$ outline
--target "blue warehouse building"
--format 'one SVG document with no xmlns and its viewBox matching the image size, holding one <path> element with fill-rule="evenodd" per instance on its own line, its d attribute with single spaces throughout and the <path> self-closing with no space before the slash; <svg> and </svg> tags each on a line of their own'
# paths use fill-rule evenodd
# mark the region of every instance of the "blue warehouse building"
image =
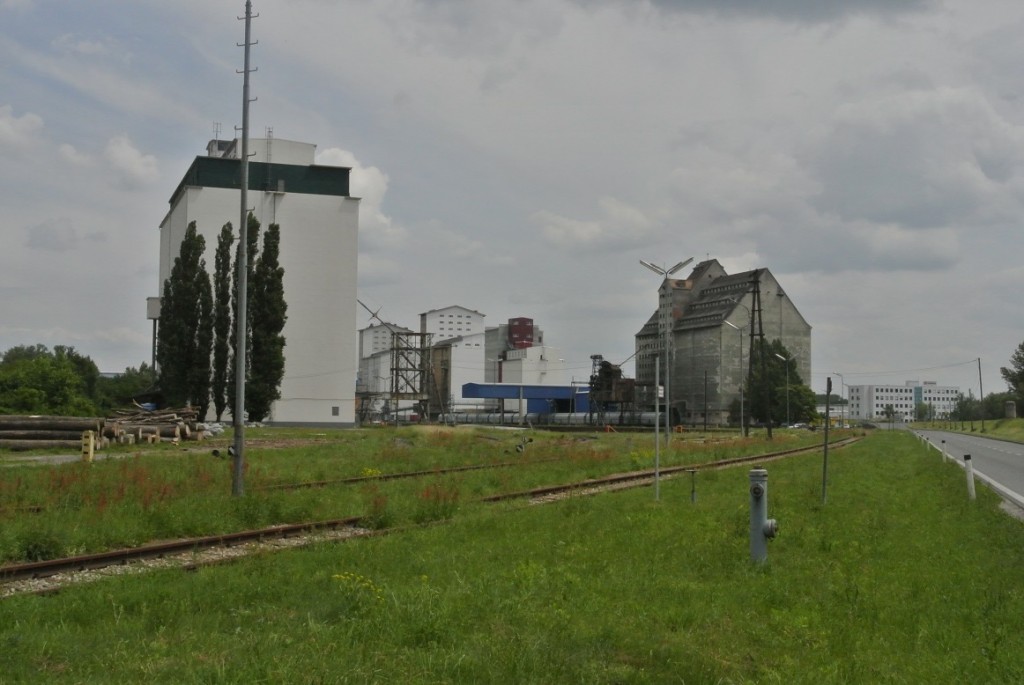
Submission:
<svg viewBox="0 0 1024 685">
<path fill-rule="evenodd" d="M 463 398 L 492 399 L 522 401 L 528 414 L 582 413 L 590 411 L 589 386 L 570 385 L 566 386 L 518 384 L 510 383 L 467 383 L 462 386 Z"/>
</svg>

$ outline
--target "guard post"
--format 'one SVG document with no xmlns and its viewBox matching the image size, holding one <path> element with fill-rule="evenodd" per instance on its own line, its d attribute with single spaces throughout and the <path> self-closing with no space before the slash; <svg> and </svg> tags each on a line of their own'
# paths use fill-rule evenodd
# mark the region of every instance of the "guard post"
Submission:
<svg viewBox="0 0 1024 685">
<path fill-rule="evenodd" d="M 95 451 L 95 433 L 91 430 L 87 430 L 82 433 L 81 443 L 82 451 L 82 460 L 87 463 L 92 463 Z"/>
</svg>

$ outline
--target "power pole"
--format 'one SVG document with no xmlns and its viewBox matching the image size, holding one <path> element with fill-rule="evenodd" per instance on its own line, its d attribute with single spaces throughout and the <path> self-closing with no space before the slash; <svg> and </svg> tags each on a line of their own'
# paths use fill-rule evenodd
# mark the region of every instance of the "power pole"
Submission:
<svg viewBox="0 0 1024 685">
<path fill-rule="evenodd" d="M 240 172 L 240 242 L 237 261 L 238 287 L 236 321 L 236 348 L 235 353 L 236 383 L 235 406 L 233 413 L 234 433 L 234 448 L 232 478 L 232 496 L 244 495 L 244 452 L 246 357 L 248 327 L 247 302 L 248 251 L 247 247 L 248 213 L 247 191 L 248 181 L 248 144 L 250 91 L 249 74 L 256 69 L 250 69 L 251 27 L 252 11 L 251 0 L 245 0 L 245 17 L 238 17 L 245 20 L 244 41 L 240 46 L 244 48 L 243 86 Z"/>
</svg>

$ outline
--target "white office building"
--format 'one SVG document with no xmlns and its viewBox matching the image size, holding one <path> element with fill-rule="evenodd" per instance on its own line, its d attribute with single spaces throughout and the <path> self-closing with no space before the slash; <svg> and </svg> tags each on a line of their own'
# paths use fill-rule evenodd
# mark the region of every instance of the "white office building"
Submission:
<svg viewBox="0 0 1024 685">
<path fill-rule="evenodd" d="M 847 385 L 849 403 L 848 408 L 850 418 L 857 420 L 881 420 L 887 417 L 887 407 L 892 406 L 894 418 L 899 421 L 909 422 L 914 420 L 918 405 L 925 404 L 929 418 L 941 419 L 948 418 L 955 408 L 961 392 L 957 386 L 940 386 L 932 381 L 906 381 L 903 385 L 891 384 Z"/>
<path fill-rule="evenodd" d="M 250 157 L 248 202 L 263 230 L 274 222 L 281 226 L 280 264 L 284 271 L 284 294 L 288 308 L 285 329 L 285 369 L 280 398 L 274 405 L 268 421 L 277 424 L 348 426 L 354 424 L 357 351 L 356 318 L 357 253 L 359 200 L 349 195 L 349 168 L 315 165 L 315 144 L 267 138 L 249 140 Z M 218 236 L 224 224 L 231 222 L 237 242 L 240 214 L 240 141 L 213 140 L 209 143 L 206 156 L 196 157 L 170 199 L 170 209 L 160 225 L 159 291 L 170 272 L 189 222 L 196 221 L 198 232 L 205 237 L 207 268 L 212 270 Z"/>
</svg>

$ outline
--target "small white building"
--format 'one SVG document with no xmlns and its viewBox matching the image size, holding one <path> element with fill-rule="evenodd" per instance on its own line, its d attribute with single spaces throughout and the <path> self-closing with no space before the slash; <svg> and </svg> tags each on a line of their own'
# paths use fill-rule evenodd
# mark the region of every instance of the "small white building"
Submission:
<svg viewBox="0 0 1024 685">
<path fill-rule="evenodd" d="M 960 394 L 959 386 L 940 386 L 934 381 L 907 381 L 902 385 L 890 384 L 847 385 L 850 417 L 854 419 L 865 420 L 885 419 L 886 415 L 886 407 L 891 405 L 896 419 L 906 422 L 914 421 L 917 406 L 923 404 L 928 406 L 931 418 L 941 419 L 948 418 L 954 410 Z"/>
<path fill-rule="evenodd" d="M 570 381 L 566 370 L 564 359 L 560 358 L 560 351 L 554 347 L 537 346 L 510 350 L 504 353 L 505 357 L 499 364 L 499 382 L 520 385 L 533 385 L 568 386 Z M 498 400 L 506 411 L 521 412 L 525 411 L 519 400 Z"/>
<path fill-rule="evenodd" d="M 357 353 L 356 314 L 357 255 L 359 199 L 349 196 L 349 168 L 315 165 L 315 144 L 267 138 L 250 140 L 249 186 L 248 201 L 263 230 L 274 222 L 281 226 L 280 264 L 284 271 L 284 294 L 288 308 L 285 329 L 285 369 L 280 398 L 273 406 L 269 421 L 275 424 L 323 425 L 352 425 L 354 421 Z M 205 237 L 207 269 L 213 268 L 218 236 L 225 223 L 232 223 L 237 244 L 240 214 L 240 141 L 211 140 L 206 156 L 196 157 L 170 199 L 170 209 L 160 225 L 159 292 L 169 275 L 189 222 L 196 221 L 198 232 Z"/>
<path fill-rule="evenodd" d="M 500 362 L 500 382 L 529 385 L 569 385 L 564 359 L 560 358 L 560 352 L 556 347 L 538 346 L 505 351 L 505 359 Z"/>
</svg>

